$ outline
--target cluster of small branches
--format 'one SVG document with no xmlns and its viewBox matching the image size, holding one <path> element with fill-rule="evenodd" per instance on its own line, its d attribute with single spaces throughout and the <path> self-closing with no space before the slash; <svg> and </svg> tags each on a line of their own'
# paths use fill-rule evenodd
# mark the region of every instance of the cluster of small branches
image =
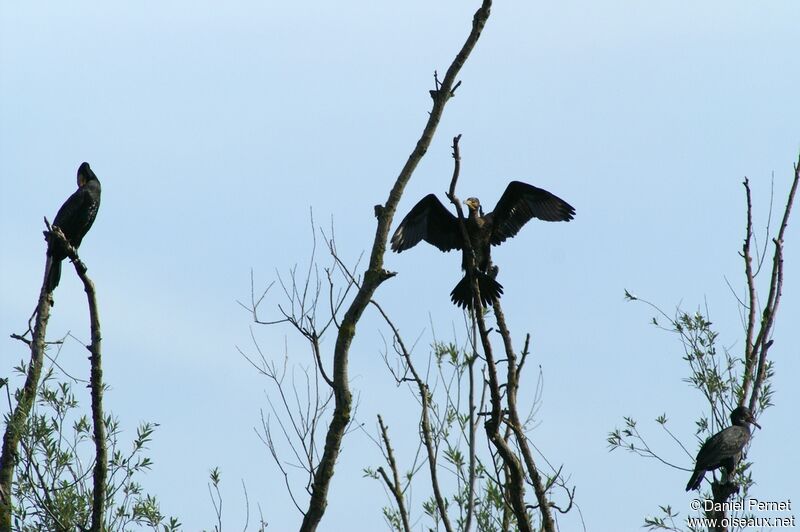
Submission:
<svg viewBox="0 0 800 532">
<path fill-rule="evenodd" d="M 421 504 L 422 513 L 446 531 L 533 529 L 533 517 L 538 514 L 543 530 L 555 531 L 554 510 L 565 514 L 574 505 L 574 488 L 569 488 L 560 468 L 555 468 L 542 457 L 550 471 L 543 476 L 533 458 L 534 447 L 528 435 L 533 413 L 522 419 L 515 400 L 531 344 L 529 335 L 519 356 L 515 351 L 498 301 L 494 301 L 494 313 L 505 356 L 496 362 L 483 309 L 472 315 L 470 344 L 464 349 L 435 342 L 432 357 L 424 372 L 416 367 L 410 348 L 384 308 L 373 297 L 369 301 L 390 328 L 394 356 L 384 353 L 385 364 L 398 385 L 407 384 L 419 406 L 419 445 L 414 460 L 402 477 L 391 443 L 387 424 L 379 416 L 377 437 L 373 438 L 385 457 L 387 467 L 365 468 L 365 474 L 383 482 L 393 502 L 383 512 L 389 527 L 410 532 L 414 513 L 407 496 L 413 480 L 426 470 L 432 497 Z M 304 490 L 311 501 L 324 459 L 319 450 L 320 426 L 336 417 L 329 408 L 337 388 L 337 380 L 323 364 L 320 343 L 327 330 L 341 331 L 346 321 L 337 316 L 345 297 L 354 290 L 362 294 L 366 280 L 353 274 L 357 266 L 347 266 L 340 257 L 333 237 L 323 235 L 332 264 L 321 272 L 316 262 L 316 233 L 314 229 L 311 259 L 302 276 L 295 267 L 287 278 L 277 277 L 286 303 L 278 306 L 279 318 L 263 321 L 258 312 L 273 285 L 257 295 L 251 279 L 251 301 L 242 305 L 252 316 L 254 323 L 267 325 L 288 324 L 309 344 L 312 362 L 299 373 L 289 373 L 287 354 L 280 365 L 262 352 L 251 331 L 256 354 L 239 351 L 270 382 L 273 393 L 268 396 L 269 412 L 262 415 L 262 427 L 258 431 L 283 476 L 289 495 L 307 522 L 309 515 L 295 491 L 295 471 L 302 472 Z M 289 451 L 289 459 L 279 456 L 275 428 Z M 563 490 L 566 503 L 559 507 L 552 498 L 555 489 Z M 457 136 L 453 145 L 456 165 L 455 182 L 460 161 Z M 526 488 L 533 488 L 535 503 L 526 501 Z M 505 378 L 499 377 L 498 366 L 506 366 Z M 485 429 L 485 439 L 479 436 L 481 423 Z M 481 298 L 475 286 L 477 309 Z"/>
<path fill-rule="evenodd" d="M 54 259 L 48 255 L 42 285 L 36 310 L 29 321 L 28 331 L 21 335 L 15 334 L 11 336 L 25 344 L 30 348 L 31 357 L 25 375 L 25 385 L 15 395 L 16 403 L 8 420 L 4 434 L 2 454 L 0 458 L 0 526 L 10 528 L 13 505 L 11 498 L 13 478 L 18 459 L 18 446 L 37 396 L 47 343 L 45 339 L 47 326 L 53 301 L 47 280 Z M 57 242 L 75 266 L 75 271 L 82 282 L 86 293 L 90 319 L 91 343 L 85 347 L 90 351 L 90 373 L 89 386 L 91 391 L 92 425 L 92 434 L 95 445 L 95 463 L 93 474 L 91 521 L 90 531 L 100 532 L 105 514 L 107 466 L 106 430 L 103 412 L 103 395 L 100 320 L 94 284 L 88 276 L 86 266 L 79 258 L 76 250 L 58 227 L 54 227 L 45 219 L 47 229 L 44 233 L 47 242 Z M 35 318 L 35 325 L 31 328 L 31 323 Z M 29 332 L 33 336 L 28 339 Z"/>
<path fill-rule="evenodd" d="M 773 366 L 767 355 L 774 342 L 773 332 L 782 293 L 784 274 L 784 238 L 800 177 L 800 157 L 794 167 L 794 174 L 776 235 L 770 238 L 770 222 L 767 223 L 764 247 L 758 250 L 753 227 L 753 207 L 749 179 L 744 180 L 746 203 L 745 237 L 740 255 L 744 263 L 745 281 L 745 295 L 736 297 L 741 314 L 745 338 L 743 351 L 739 354 L 718 346 L 718 333 L 713 329 L 708 310 L 691 313 L 679 310 L 671 317 L 657 306 L 625 291 L 626 300 L 644 302 L 659 314 L 651 320 L 654 325 L 678 336 L 683 347 L 683 358 L 689 368 L 688 384 L 701 393 L 708 407 L 708 413 L 697 420 L 694 440 L 699 444 L 728 424 L 728 415 L 736 406 L 745 405 L 757 416 L 772 405 L 773 391 L 771 385 Z M 621 448 L 638 455 L 656 459 L 671 467 L 690 472 L 693 468 L 682 467 L 662 457 L 661 453 L 652 449 L 632 418 L 625 418 L 625 428 L 612 430 L 607 440 L 611 449 Z M 718 479 L 716 474 L 712 475 L 711 490 L 705 497 L 722 503 L 735 494 L 739 499 L 745 499 L 753 483 L 750 461 L 740 460 L 733 481 Z M 674 521 L 677 515 L 670 506 L 660 506 L 661 515 L 645 518 L 645 526 L 650 529 L 680 530 Z M 766 300 L 759 297 L 758 280 L 767 256 L 767 244 L 771 241 L 774 247 L 768 276 Z M 655 420 L 692 462 L 695 454 L 668 427 L 668 420 L 665 413 Z M 718 519 L 725 517 L 725 512 L 713 511 L 706 516 Z"/>
<path fill-rule="evenodd" d="M 208 490 L 214 511 L 216 521 L 212 529 L 215 532 L 222 532 L 223 528 L 223 498 L 220 490 L 220 486 L 222 481 L 222 475 L 219 467 L 214 467 L 209 472 L 209 477 Z M 242 486 L 245 505 L 245 521 L 242 530 L 247 531 L 250 523 L 250 506 L 248 493 L 244 481 L 242 481 Z M 267 522 L 264 518 L 260 505 L 258 507 L 259 519 L 257 525 L 256 532 L 265 532 L 268 526 Z"/>
<path fill-rule="evenodd" d="M 420 407 L 420 438 L 415 460 L 401 480 L 399 467 L 393 453 L 386 424 L 379 418 L 379 435 L 375 440 L 384 453 L 389 468 L 366 469 L 364 473 L 385 483 L 397 508 L 385 507 L 384 515 L 389 525 L 400 530 L 410 530 L 411 518 L 405 495 L 417 473 L 428 470 L 433 496 L 422 504 L 422 511 L 446 530 L 506 530 L 518 527 L 518 517 L 511 509 L 507 467 L 496 451 L 484 459 L 478 454 L 480 424 L 489 416 L 486 407 L 489 383 L 486 379 L 485 358 L 477 354 L 476 337 L 467 349 L 458 349 L 455 345 L 435 343 L 432 360 L 425 372 L 417 370 L 406 343 L 382 306 L 374 298 L 371 303 L 391 329 L 392 345 L 397 358 L 394 362 L 384 353 L 387 368 L 398 384 L 408 383 Z M 306 368 L 289 367 L 286 353 L 279 365 L 262 351 L 251 329 L 255 354 L 239 350 L 258 372 L 270 379 L 272 391 L 268 396 L 269 411 L 262 414 L 262 424 L 258 432 L 283 476 L 285 485 L 297 509 L 303 513 L 303 501 L 296 495 L 293 481 L 300 480 L 309 498 L 319 463 L 320 427 L 330 415 L 331 386 L 320 356 L 320 343 L 329 326 L 334 330 L 341 327 L 335 313 L 341 298 L 362 282 L 339 257 L 333 238 L 324 237 L 332 262 L 329 268 L 308 267 L 302 276 L 294 268 L 287 278 L 277 277 L 287 303 L 278 306 L 280 317 L 272 320 L 261 320 L 259 311 L 271 286 L 259 295 L 251 288 L 251 302 L 241 305 L 251 313 L 255 323 L 273 325 L 286 322 L 305 339 L 309 347 L 311 361 Z M 543 494 L 562 487 L 567 495 L 568 503 L 561 511 L 569 511 L 575 491 L 567 489 L 560 469 L 552 469 L 542 485 Z M 509 418 L 504 420 L 503 438 L 511 452 L 522 458 L 522 451 Z M 444 470 L 455 480 L 455 490 L 448 498 L 438 479 Z M 529 337 L 516 369 L 521 370 L 529 353 Z M 532 421 L 532 412 L 520 425 L 522 434 L 526 433 Z M 524 520 L 540 505 L 524 504 Z M 503 385 L 497 394 L 504 399 L 508 393 L 508 385 Z M 316 242 L 314 238 L 310 263 L 315 264 Z M 280 457 L 279 448 L 289 450 L 289 458 Z M 476 378 L 476 362 L 484 366 Z M 547 498 L 547 511 L 555 505 Z M 276 433 L 284 441 L 279 445 L 275 438 Z M 427 381 L 435 373 L 433 387 Z M 533 485 L 529 477 L 523 475 L 526 483 Z M 295 476 L 301 470 L 302 480 Z"/>
<path fill-rule="evenodd" d="M 315 322 L 322 282 L 314 270 L 315 285 L 309 284 L 312 277 L 310 269 L 304 284 L 293 279 L 285 294 L 292 304 L 287 308 L 280 308 L 283 318 L 279 320 L 290 324 L 310 343 L 314 356 L 314 377 L 307 376 L 309 394 L 294 404 L 286 400 L 286 373 L 264 358 L 248 358 L 277 387 L 284 416 L 279 424 L 284 437 L 297 445 L 294 456 L 307 475 L 305 491 L 309 494 L 308 502 L 302 504 L 293 496 L 295 504 L 303 515 L 302 531 L 316 531 L 327 507 L 328 491 L 344 436 L 351 427 L 354 406 L 349 380 L 349 353 L 358 323 L 380 285 L 395 275 L 382 267 L 389 230 L 404 190 L 417 166 L 429 147 L 447 103 L 455 94 L 457 76 L 476 44 L 489 17 L 492 1 L 484 0 L 474 15 L 470 34 L 441 80 L 435 75 L 435 89 L 430 92 L 433 104 L 420 137 L 397 177 L 384 204 L 375 206 L 377 225 L 364 276 L 357 276 L 338 259 L 333 236 L 327 239 L 329 250 L 336 264 L 335 268 L 346 277 L 344 291 L 336 292 L 330 282 L 327 296 L 330 313 L 324 324 Z M 331 357 L 323 357 L 320 350 L 319 337 L 333 323 L 336 339 Z M 271 418 L 266 416 L 262 434 L 276 461 L 283 462 L 274 453 L 275 447 L 269 422 Z M 252 300 L 248 308 L 258 322 L 256 313 L 264 296 Z M 318 450 L 316 437 L 325 425 L 324 444 Z M 321 424 L 321 415 L 332 403 L 332 409 Z M 331 360 L 331 367 L 324 367 L 323 360 Z M 308 299 L 308 286 L 314 295 Z"/>
<path fill-rule="evenodd" d="M 14 513 L 14 530 L 90 530 L 94 495 L 93 471 L 96 461 L 92 424 L 89 417 L 84 414 L 72 386 L 86 383 L 60 373 L 55 363 L 43 373 L 36 401 L 21 434 L 20 445 L 21 454 L 13 494 L 16 502 Z M 106 436 L 105 445 L 109 452 L 105 490 L 104 512 L 101 530 L 125 530 L 134 525 L 169 531 L 177 530 L 180 525 L 177 519 L 164 516 L 155 497 L 144 492 L 137 479 L 153 465 L 151 459 L 145 454 L 157 425 L 145 422 L 138 427 L 136 436 L 126 449 L 120 444 L 121 428 L 116 417 L 109 415 L 105 417 Z M 24 363 L 14 369 L 20 375 L 27 374 L 28 369 Z"/>
<path fill-rule="evenodd" d="M 26 379 L 24 386 L 12 395 L 6 386 L 10 415 L 7 421 L 0 464 L 0 528 L 21 530 L 90 531 L 125 530 L 131 523 L 166 531 L 177 530 L 180 525 L 177 519 L 162 515 L 156 498 L 143 492 L 136 479 L 152 465 L 150 459 L 143 454 L 155 428 L 155 424 L 145 423 L 139 427 L 130 452 L 118 448 L 120 432 L 119 422 L 112 416 L 104 414 L 100 321 L 95 287 L 76 251 L 59 228 L 53 227 L 46 221 L 45 239 L 58 241 L 73 264 L 87 295 L 91 341 L 85 347 L 90 353 L 90 375 L 88 381 L 68 375 L 57 362 L 58 356 L 50 357 L 45 351 L 54 344 L 60 351 L 65 341 L 45 342 L 46 330 L 53 302 L 46 281 L 52 258 L 48 258 L 38 304 L 25 333 L 11 335 L 29 348 L 32 357 L 28 363 L 21 362 L 14 370 Z M 73 384 L 89 386 L 91 398 L 91 418 L 81 414 L 79 403 L 73 391 Z M 45 369 L 45 358 L 52 364 Z"/>
<path fill-rule="evenodd" d="M 388 355 L 386 361 L 399 386 L 406 383 L 420 406 L 419 445 L 412 462 L 402 475 L 393 453 L 387 428 L 379 417 L 379 436 L 373 440 L 381 448 L 389 474 L 383 466 L 365 469 L 365 475 L 383 482 L 388 490 L 392 504 L 383 510 L 388 525 L 394 530 L 406 532 L 412 529 L 409 524 L 417 521 L 412 517 L 410 494 L 414 483 L 423 472 L 426 462 L 430 471 L 427 481 L 432 485 L 433 496 L 421 504 L 424 515 L 432 521 L 434 526 L 448 530 L 488 532 L 524 528 L 512 508 L 508 470 L 501 455 L 481 436 L 480 425 L 485 422 L 489 414 L 486 410 L 489 390 L 484 359 L 476 354 L 473 341 L 463 348 L 435 341 L 424 375 L 415 367 L 412 354 L 405 350 L 405 345 L 397 335 L 392 346 L 403 364 L 399 372 L 392 368 Z M 522 426 L 526 434 L 532 425 L 541 392 L 541 373 L 534 394 L 535 400 Z M 545 491 L 550 492 L 553 487 L 565 487 L 560 471 L 551 467 L 551 473 L 547 478 Z M 503 436 L 518 457 L 523 452 L 513 439 L 511 428 L 506 423 Z M 526 518 L 534 506 L 526 505 Z M 575 493 L 567 491 L 570 500 Z"/>
<path fill-rule="evenodd" d="M 455 351 L 449 351 L 454 379 L 443 379 L 444 397 L 441 402 L 434 401 L 434 390 L 414 365 L 409 349 L 385 310 L 374 299 L 376 289 L 395 274 L 382 269 L 389 229 L 403 190 L 430 143 L 445 106 L 459 85 L 454 80 L 473 48 L 489 16 L 491 0 L 484 0 L 474 16 L 471 34 L 441 81 L 434 75 L 433 106 L 421 136 L 395 182 L 385 204 L 374 207 L 378 224 L 366 271 L 359 277 L 341 260 L 332 237 L 325 240 L 334 266 L 325 270 L 326 289 L 316 266 L 310 266 L 303 281 L 292 270 L 289 282 L 278 279 L 289 304 L 277 307 L 282 318 L 261 322 L 257 313 L 270 287 L 257 297 L 251 284 L 251 304 L 245 306 L 256 324 L 288 323 L 310 344 L 314 370 L 303 369 L 303 378 L 287 380 L 287 355 L 280 366 L 263 354 L 253 338 L 257 356 L 242 353 L 270 382 L 277 395 L 269 398 L 270 412 L 262 418 L 261 436 L 281 472 L 296 508 L 303 514 L 302 531 L 314 531 L 319 524 L 327 504 L 327 493 L 342 440 L 352 421 L 352 397 L 348 380 L 349 350 L 357 324 L 367 306 L 373 304 L 392 331 L 392 342 L 399 359 L 394 377 L 400 383 L 408 382 L 420 407 L 420 448 L 409 472 L 402 481 L 385 422 L 380 417 L 378 442 L 389 468 L 366 469 L 366 474 L 384 482 L 397 508 L 384 508 L 387 523 L 398 530 L 411 531 L 411 519 L 405 496 L 413 477 L 427 465 L 433 496 L 423 507 L 424 512 L 447 531 L 472 529 L 476 522 L 479 530 L 533 530 L 531 515 L 538 513 L 543 531 L 553 532 L 556 528 L 553 511 L 568 512 L 574 504 L 574 489 L 569 489 L 559 467 L 543 478 L 534 460 L 527 421 L 520 418 L 517 401 L 523 367 L 529 352 L 529 336 L 519 357 L 516 353 L 498 301 L 494 301 L 495 315 L 506 358 L 497 361 L 493 353 L 474 270 L 474 257 L 467 267 L 475 298 L 472 347 L 461 363 Z M 454 195 L 460 164 L 457 136 L 453 143 L 455 168 L 449 196 L 457 208 L 465 243 L 469 243 L 459 202 Z M 291 465 L 304 472 L 308 504 L 301 503 L 295 495 L 288 470 Z M 336 336 L 331 369 L 325 366 L 320 346 L 321 337 L 333 324 Z M 294 460 L 285 461 L 278 456 L 272 421 L 275 420 Z M 478 428 L 482 420 L 490 444 L 488 459 L 477 456 Z M 440 471 L 447 470 L 455 477 L 456 491 L 448 501 L 440 481 Z M 567 503 L 561 508 L 549 497 L 554 488 L 564 489 Z M 462 411 L 460 395 L 465 377 L 469 381 L 466 411 Z M 327 301 L 327 317 L 319 322 L 317 318 L 323 292 Z M 344 289 L 335 290 L 331 271 L 337 271 L 344 279 Z M 325 423 L 328 427 L 321 452 L 318 447 L 318 430 Z M 481 384 L 475 383 L 475 365 L 479 360 L 482 368 Z M 449 508 L 453 501 L 459 508 L 455 527 Z M 526 487 L 533 487 L 536 503 L 526 501 Z M 438 348 L 436 356 L 441 378 L 442 350 Z M 506 365 L 505 377 L 498 377 L 498 365 Z M 345 311 L 345 298 L 351 299 Z"/>
<path fill-rule="evenodd" d="M 298 472 L 307 497 L 311 496 L 322 453 L 322 427 L 331 420 L 335 384 L 322 360 L 322 342 L 328 332 L 340 329 L 342 303 L 360 286 L 360 280 L 351 273 L 360 261 L 350 268 L 339 260 L 333 230 L 327 235 L 319 228 L 332 262 L 320 271 L 317 261 L 317 227 L 311 215 L 312 245 L 308 267 L 303 273 L 296 267 L 290 270 L 286 277 L 278 273 L 278 285 L 287 303 L 277 305 L 278 317 L 268 320 L 261 319 L 261 308 L 276 283 L 271 283 L 260 294 L 256 294 L 254 277 L 251 271 L 251 298 L 248 304 L 238 303 L 251 314 L 255 325 L 273 325 L 287 324 L 302 337 L 309 347 L 311 362 L 307 365 L 289 365 L 289 355 L 285 352 L 279 364 L 270 354 L 263 351 L 251 326 L 251 339 L 255 352 L 251 353 L 237 347 L 238 352 L 270 383 L 270 391 L 267 395 L 269 410 L 261 410 L 261 425 L 256 431 L 258 436 L 267 447 L 284 480 L 284 484 L 296 509 L 305 516 L 303 507 L 308 501 L 300 498 L 294 491 Z M 287 448 L 290 459 L 282 458 L 280 450 Z"/>
</svg>

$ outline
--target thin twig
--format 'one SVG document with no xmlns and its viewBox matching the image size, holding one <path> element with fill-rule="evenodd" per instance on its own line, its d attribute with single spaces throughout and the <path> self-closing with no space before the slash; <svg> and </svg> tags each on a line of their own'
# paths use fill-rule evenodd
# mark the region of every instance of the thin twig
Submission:
<svg viewBox="0 0 800 532">
<path fill-rule="evenodd" d="M 388 430 L 383 421 L 382 417 L 378 414 L 378 420 L 382 438 L 386 452 L 386 456 L 394 479 L 390 480 L 382 467 L 377 469 L 395 498 L 402 521 L 405 532 L 411 532 L 411 529 L 402 491 L 398 469 L 388 434 Z"/>
<path fill-rule="evenodd" d="M 439 515 L 446 532 L 451 532 L 453 528 L 448 515 L 445 500 L 442 494 L 438 478 L 437 465 L 437 454 L 433 439 L 430 418 L 430 399 L 432 394 L 426 382 L 417 371 L 412 361 L 410 353 L 406 348 L 398 329 L 380 305 L 375 300 L 369 301 L 376 307 L 383 318 L 392 331 L 396 342 L 417 386 L 421 408 L 420 431 L 426 449 L 431 479 L 431 483 Z"/>
</svg>

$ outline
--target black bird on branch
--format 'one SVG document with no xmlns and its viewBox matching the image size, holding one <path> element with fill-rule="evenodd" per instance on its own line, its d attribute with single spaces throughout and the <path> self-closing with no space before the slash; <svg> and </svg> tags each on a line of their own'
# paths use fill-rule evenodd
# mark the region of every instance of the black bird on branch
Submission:
<svg viewBox="0 0 800 532">
<path fill-rule="evenodd" d="M 743 449 L 750 439 L 751 435 L 749 424 L 753 424 L 757 427 L 762 428 L 756 422 L 751 411 L 746 406 L 739 406 L 730 413 L 730 417 L 732 425 L 711 436 L 701 447 L 697 455 L 695 469 L 686 487 L 686 491 L 699 489 L 706 472 L 714 470 L 721 467 L 725 469 L 727 483 L 731 479 L 741 458 Z"/>
<path fill-rule="evenodd" d="M 503 293 L 503 287 L 495 279 L 498 268 L 491 265 L 491 245 L 497 245 L 514 236 L 532 218 L 548 221 L 568 221 L 574 218 L 575 210 L 571 205 L 547 191 L 519 181 L 511 181 L 493 211 L 485 216 L 477 198 L 471 197 L 464 202 L 470 211 L 465 221 L 466 229 L 475 258 L 475 273 L 478 279 L 481 302 L 485 306 L 490 304 Z M 458 219 L 432 193 L 419 201 L 404 218 L 391 239 L 391 249 L 399 253 L 414 246 L 422 239 L 445 252 L 455 249 L 462 250 L 462 268 L 466 273 L 468 262 L 468 248 L 464 242 Z M 468 272 L 450 293 L 452 302 L 462 308 L 471 308 L 474 302 Z"/>
<path fill-rule="evenodd" d="M 53 222 L 52 226 L 60 228 L 69 243 L 76 249 L 80 246 L 82 240 L 91 227 L 96 217 L 101 197 L 101 184 L 87 162 L 83 162 L 79 167 L 77 173 L 78 190 L 71 195 L 60 208 Z M 49 259 L 49 267 L 47 275 L 46 287 L 48 292 L 52 292 L 59 284 L 61 273 L 61 266 L 63 259 L 67 257 L 66 250 L 55 238 L 49 235 L 47 255 Z"/>
</svg>

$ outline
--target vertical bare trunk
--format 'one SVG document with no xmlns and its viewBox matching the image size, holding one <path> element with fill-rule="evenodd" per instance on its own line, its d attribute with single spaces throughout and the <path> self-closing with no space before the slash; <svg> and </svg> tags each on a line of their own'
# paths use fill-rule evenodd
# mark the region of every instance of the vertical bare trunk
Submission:
<svg viewBox="0 0 800 532">
<path fill-rule="evenodd" d="M 12 495 L 13 475 L 17 460 L 17 450 L 22 432 L 34 403 L 43 365 L 46 330 L 50 315 L 52 301 L 50 293 L 45 289 L 47 276 L 50 268 L 51 259 L 48 258 L 45 274 L 35 315 L 35 322 L 32 339 L 30 341 L 18 336 L 14 337 L 27 343 L 30 348 L 31 356 L 25 383 L 19 394 L 17 403 L 6 426 L 3 438 L 2 454 L 0 458 L 0 531 L 10 531 L 12 522 Z"/>
<path fill-rule="evenodd" d="M 76 266 L 80 277 L 84 284 L 90 312 L 91 342 L 89 347 L 91 367 L 90 382 L 92 405 L 92 413 L 95 448 L 95 464 L 93 474 L 93 496 L 91 532 L 102 532 L 105 513 L 107 465 L 108 461 L 107 456 L 105 424 L 103 406 L 103 392 L 101 346 L 102 339 L 94 283 Z"/>
<path fill-rule="evenodd" d="M 304 532 L 312 532 L 316 530 L 324 514 L 327 505 L 328 491 L 344 433 L 351 419 L 352 397 L 349 387 L 348 361 L 349 351 L 359 319 L 380 284 L 393 275 L 383 269 L 383 261 L 389 229 L 404 189 L 419 162 L 427 151 L 440 120 L 446 103 L 453 95 L 456 77 L 477 42 L 490 13 L 491 0 L 483 0 L 482 4 L 473 17 L 472 31 L 449 68 L 441 84 L 432 92 L 433 106 L 422 134 L 395 182 L 385 205 L 376 207 L 378 222 L 368 268 L 364 275 L 364 281 L 344 317 L 339 330 L 334 350 L 333 371 L 333 383 L 335 403 L 332 419 L 327 431 L 324 450 L 311 487 L 311 497 L 300 530 Z"/>
<path fill-rule="evenodd" d="M 508 370 L 506 394 L 507 398 L 510 425 L 515 435 L 519 447 L 522 453 L 536 496 L 544 530 L 548 532 L 555 532 L 555 525 L 546 492 L 539 472 L 536 466 L 525 434 L 520 420 L 516 401 L 519 384 L 519 376 L 518 367 L 510 336 L 499 301 L 495 300 L 494 305 L 494 310 L 500 332 L 503 339 L 506 353 Z"/>
</svg>

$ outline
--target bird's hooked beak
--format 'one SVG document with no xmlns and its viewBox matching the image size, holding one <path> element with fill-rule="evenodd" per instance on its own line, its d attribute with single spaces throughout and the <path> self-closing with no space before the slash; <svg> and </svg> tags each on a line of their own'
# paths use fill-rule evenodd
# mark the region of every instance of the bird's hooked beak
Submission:
<svg viewBox="0 0 800 532">
<path fill-rule="evenodd" d="M 92 171 L 88 163 L 84 161 L 80 166 L 77 173 L 77 183 L 80 188 L 89 181 L 89 176 L 91 175 Z"/>
<path fill-rule="evenodd" d="M 761 429 L 761 427 L 756 421 L 753 415 L 751 414 L 749 417 L 748 421 L 755 426 L 760 429 Z"/>
</svg>

